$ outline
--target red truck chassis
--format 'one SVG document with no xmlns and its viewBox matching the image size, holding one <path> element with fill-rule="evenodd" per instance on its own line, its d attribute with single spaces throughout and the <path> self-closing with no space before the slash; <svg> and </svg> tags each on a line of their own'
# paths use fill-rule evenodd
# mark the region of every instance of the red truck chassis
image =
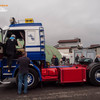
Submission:
<svg viewBox="0 0 100 100">
<path fill-rule="evenodd" d="M 64 66 L 51 66 L 48 68 L 43 68 L 42 71 L 42 81 L 59 81 L 61 83 L 65 83 L 80 82 L 86 82 L 86 72 L 87 68 L 85 65 L 85 67 L 79 64 L 79 65 Z"/>
</svg>

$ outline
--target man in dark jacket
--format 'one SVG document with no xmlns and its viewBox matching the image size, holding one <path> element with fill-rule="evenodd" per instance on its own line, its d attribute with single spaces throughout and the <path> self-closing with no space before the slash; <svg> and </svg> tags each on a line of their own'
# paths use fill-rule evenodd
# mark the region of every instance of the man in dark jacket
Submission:
<svg viewBox="0 0 100 100">
<path fill-rule="evenodd" d="M 65 65 L 66 63 L 66 57 L 64 55 L 62 58 L 62 65 Z"/>
<path fill-rule="evenodd" d="M 19 68 L 18 79 L 18 94 L 21 94 L 22 90 L 22 84 L 24 80 L 24 92 L 26 95 L 27 91 L 27 87 L 28 83 L 27 82 L 28 68 L 30 61 L 30 60 L 27 56 L 26 52 L 23 52 L 22 56 L 23 54 L 23 56 L 18 59 L 17 63 L 19 64 Z"/>
<path fill-rule="evenodd" d="M 57 57 L 55 56 L 57 55 L 53 55 L 52 59 L 51 60 L 51 64 L 55 66 L 58 66 L 59 65 L 59 61 Z"/>
<path fill-rule="evenodd" d="M 79 60 L 79 55 L 77 53 L 77 56 L 75 58 L 75 63 L 77 64 Z"/>
<path fill-rule="evenodd" d="M 100 55 L 97 55 L 94 61 L 94 62 L 98 62 L 96 63 L 100 62 Z"/>
<path fill-rule="evenodd" d="M 15 35 L 11 35 L 11 36 L 6 42 L 6 50 L 7 60 L 8 72 L 10 72 L 11 64 L 12 66 L 12 61 L 16 52 L 16 45 L 18 45 L 16 38 L 15 40 Z"/>
</svg>

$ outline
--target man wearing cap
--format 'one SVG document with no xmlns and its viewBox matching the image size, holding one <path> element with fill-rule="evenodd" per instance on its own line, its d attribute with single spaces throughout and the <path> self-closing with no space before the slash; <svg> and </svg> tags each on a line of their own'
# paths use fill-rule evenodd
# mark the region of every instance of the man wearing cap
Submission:
<svg viewBox="0 0 100 100">
<path fill-rule="evenodd" d="M 6 41 L 6 48 L 7 60 L 8 72 L 10 72 L 11 64 L 12 66 L 12 61 L 16 52 L 16 45 L 18 45 L 16 38 L 15 40 L 15 35 L 13 33 L 10 38 Z"/>
</svg>

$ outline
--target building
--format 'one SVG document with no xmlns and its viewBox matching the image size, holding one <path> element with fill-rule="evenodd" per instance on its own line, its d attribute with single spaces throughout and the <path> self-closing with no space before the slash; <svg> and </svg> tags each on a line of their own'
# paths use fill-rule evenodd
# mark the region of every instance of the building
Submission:
<svg viewBox="0 0 100 100">
<path fill-rule="evenodd" d="M 77 38 L 76 39 L 64 40 L 60 40 L 58 41 L 59 47 L 76 47 L 80 45 L 81 41 L 81 39 Z"/>
<path fill-rule="evenodd" d="M 83 46 L 81 44 L 81 39 L 78 38 L 67 40 L 59 40 L 57 45 L 54 47 L 57 48 L 62 55 L 67 54 L 67 55 L 71 53 L 72 53 L 72 51 L 77 49 L 81 47 L 79 46 Z"/>
<path fill-rule="evenodd" d="M 70 62 L 70 63 L 74 62 L 71 60 L 71 57 L 72 59 L 74 55 L 73 51 L 79 49 L 77 48 L 81 48 L 82 47 L 81 43 L 81 39 L 77 38 L 74 39 L 66 40 L 59 40 L 57 45 L 55 46 L 54 47 L 58 49 L 58 50 L 61 54 L 63 56 L 67 56 L 65 57 L 70 59 Z"/>
<path fill-rule="evenodd" d="M 95 49 L 96 53 L 96 55 L 100 55 L 100 44 L 92 44 L 94 45 L 90 45 L 89 49 Z"/>
</svg>

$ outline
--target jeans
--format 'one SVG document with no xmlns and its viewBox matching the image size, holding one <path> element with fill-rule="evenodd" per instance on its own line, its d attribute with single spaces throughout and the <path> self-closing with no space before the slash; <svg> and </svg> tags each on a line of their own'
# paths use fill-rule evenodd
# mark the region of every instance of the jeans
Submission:
<svg viewBox="0 0 100 100">
<path fill-rule="evenodd" d="M 27 93 L 27 85 L 28 87 L 27 78 L 28 74 L 20 74 L 19 72 L 18 77 L 18 94 L 21 94 L 22 90 L 22 83 L 24 83 L 24 93 Z"/>
<path fill-rule="evenodd" d="M 12 61 L 14 57 L 14 54 L 10 54 L 12 55 L 7 55 L 7 61 L 8 69 L 10 70 L 11 69 Z"/>
</svg>

